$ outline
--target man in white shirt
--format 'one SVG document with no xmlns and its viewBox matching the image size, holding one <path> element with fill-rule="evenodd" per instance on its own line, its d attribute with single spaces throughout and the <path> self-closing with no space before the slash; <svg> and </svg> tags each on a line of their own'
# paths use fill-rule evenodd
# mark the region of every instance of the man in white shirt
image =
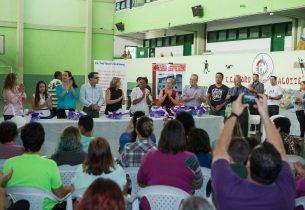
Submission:
<svg viewBox="0 0 305 210">
<path fill-rule="evenodd" d="M 271 76 L 270 78 L 270 82 L 271 86 L 267 87 L 265 91 L 266 96 L 267 94 L 268 100 L 268 108 L 269 116 L 278 115 L 279 113 L 279 108 L 280 100 L 282 97 L 282 88 L 278 85 L 277 84 L 277 77 L 275 76 Z"/>
<path fill-rule="evenodd" d="M 145 79 L 141 78 L 139 81 L 138 87 L 135 87 L 132 91 L 130 95 L 131 99 L 131 109 L 130 107 L 131 114 L 135 113 L 137 111 L 141 111 L 145 112 L 145 116 L 149 116 L 149 105 L 151 105 L 152 99 L 149 91 L 146 87 L 147 84 Z"/>
</svg>

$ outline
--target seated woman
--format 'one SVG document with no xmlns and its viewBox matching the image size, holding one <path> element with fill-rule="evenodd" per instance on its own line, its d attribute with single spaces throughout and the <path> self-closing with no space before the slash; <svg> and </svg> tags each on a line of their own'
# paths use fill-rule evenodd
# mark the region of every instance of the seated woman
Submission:
<svg viewBox="0 0 305 210">
<path fill-rule="evenodd" d="M 136 142 L 126 144 L 123 150 L 122 155 L 122 163 L 124 167 L 138 167 L 140 166 L 145 154 L 150 150 L 152 149 L 156 149 L 155 144 L 151 142 L 150 137 L 152 134 L 154 128 L 152 119 L 149 118 L 145 116 L 141 116 L 138 120 L 136 124 L 136 132 L 137 136 L 136 138 Z"/>
<path fill-rule="evenodd" d="M 3 112 L 4 120 L 6 120 L 10 119 L 15 116 L 21 116 L 24 114 L 23 107 L 23 102 L 26 98 L 26 96 L 25 89 L 23 84 L 18 85 L 17 80 L 17 75 L 14 73 L 9 73 L 6 77 L 4 81 L 3 90 L 4 107 Z"/>
<path fill-rule="evenodd" d="M 126 174 L 121 166 L 117 165 L 115 162 L 111 152 L 110 147 L 106 139 L 98 137 L 92 141 L 89 146 L 88 155 L 83 164 L 77 168 L 75 176 L 72 180 L 72 184 L 74 185 L 75 189 L 86 188 L 94 181 L 98 178 L 101 178 L 113 180 L 120 187 L 121 191 L 127 191 L 126 185 L 127 181 L 126 178 Z"/>
<path fill-rule="evenodd" d="M 52 103 L 52 99 L 50 95 L 48 95 L 46 87 L 46 83 L 43 81 L 39 81 L 36 85 L 36 90 L 32 97 L 32 106 L 33 110 L 39 112 L 40 114 L 40 118 L 43 119 L 47 119 L 51 118 Z"/>
<path fill-rule="evenodd" d="M 118 110 L 122 108 L 122 104 L 123 106 L 125 104 L 125 100 L 123 90 L 122 92 L 120 78 L 114 76 L 110 83 L 110 87 L 106 90 L 106 105 L 105 114 L 108 115 L 108 112 L 113 112 Z"/>
<path fill-rule="evenodd" d="M 199 161 L 201 167 L 210 168 L 211 168 L 212 158 L 210 142 L 210 140 L 209 136 L 206 131 L 200 128 L 192 128 L 189 133 L 188 138 L 187 147 L 188 151 L 194 153 Z"/>
<path fill-rule="evenodd" d="M 98 209 L 109 210 L 125 210 L 125 202 L 123 194 L 121 190 L 117 184 L 109 179 L 97 178 L 88 188 L 85 192 L 76 208 L 76 210 L 96 210 L 98 206 L 100 208 Z"/>
<path fill-rule="evenodd" d="M 57 118 L 67 118 L 67 116 L 65 112 L 66 110 L 75 111 L 76 107 L 76 100 L 78 99 L 79 95 L 79 91 L 71 72 L 69 71 L 64 71 L 62 75 L 62 84 L 57 85 L 56 90 L 56 95 L 58 99 L 57 110 Z"/>
<path fill-rule="evenodd" d="M 119 141 L 119 153 L 121 153 L 125 145 L 125 144 L 135 142 L 136 140 L 137 135 L 136 130 L 135 131 L 137 121 L 140 117 L 145 116 L 145 113 L 141 111 L 136 111 L 133 115 L 133 116 L 128 125 L 125 132 L 121 134 Z M 155 145 L 156 141 L 156 138 L 154 134 L 152 133 L 150 137 L 150 139 Z"/>
<path fill-rule="evenodd" d="M 78 128 L 71 126 L 66 128 L 65 128 L 60 137 L 60 142 L 59 142 L 57 150 L 51 157 L 57 164 L 58 166 L 67 164 L 70 165 L 77 165 L 82 164 L 85 159 L 87 155 L 87 153 L 83 151 L 80 132 Z"/>
<path fill-rule="evenodd" d="M 1 123 L 0 124 L 0 159 L 6 159 L 23 154 L 23 147 L 15 145 L 14 140 L 18 133 L 17 126 L 15 123 L 9 121 L 5 121 Z"/>
<path fill-rule="evenodd" d="M 166 83 L 165 89 L 161 90 L 159 96 L 159 101 L 162 107 L 166 107 L 167 112 L 170 114 L 172 114 L 170 108 L 175 107 L 179 102 L 179 96 L 177 91 L 173 90 L 173 86 L 175 81 L 174 80 L 173 78 L 167 78 Z"/>
<path fill-rule="evenodd" d="M 137 177 L 139 186 L 166 185 L 176 187 L 181 189 L 193 195 L 194 190 L 200 188 L 203 183 L 203 177 L 198 160 L 194 154 L 186 151 L 186 138 L 182 124 L 176 120 L 172 120 L 167 123 L 163 129 L 158 144 L 158 150 L 152 150 L 146 154 L 139 169 Z M 141 209 L 150 209 L 148 202 L 144 198 L 141 202 Z"/>
</svg>

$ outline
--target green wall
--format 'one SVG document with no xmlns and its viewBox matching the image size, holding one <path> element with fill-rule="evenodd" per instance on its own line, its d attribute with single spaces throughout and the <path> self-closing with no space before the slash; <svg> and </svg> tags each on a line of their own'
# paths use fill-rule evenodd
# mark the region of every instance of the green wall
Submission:
<svg viewBox="0 0 305 210">
<path fill-rule="evenodd" d="M 14 70 L 16 67 L 16 30 L 15 28 L 1 27 L 0 25 L 0 34 L 5 36 L 5 54 L 2 55 L 1 53 L 0 58 L 0 66 L 12 66 Z M 0 73 L 6 73 L 6 70 L 8 69 L 0 68 Z"/>
<path fill-rule="evenodd" d="M 155 29 L 166 28 L 176 26 L 186 25 L 194 23 L 200 23 L 219 19 L 223 19 L 254 14 L 264 13 L 264 7 L 267 7 L 267 11 L 285 10 L 291 8 L 305 7 L 305 0 L 292 0 L 288 1 L 284 0 L 264 0 L 260 1 L 250 0 L 246 1 L 242 0 L 187 0 L 168 0 L 160 1 L 162 0 L 140 7 L 134 8 L 130 10 L 116 12 L 114 20 L 115 23 L 122 22 L 125 24 L 125 32 L 120 32 L 115 29 L 115 34 L 121 34 L 133 32 L 145 31 Z M 197 5 L 203 5 L 203 17 L 193 17 L 192 11 L 191 7 Z M 244 4 L 244 7 L 239 6 Z"/>
</svg>

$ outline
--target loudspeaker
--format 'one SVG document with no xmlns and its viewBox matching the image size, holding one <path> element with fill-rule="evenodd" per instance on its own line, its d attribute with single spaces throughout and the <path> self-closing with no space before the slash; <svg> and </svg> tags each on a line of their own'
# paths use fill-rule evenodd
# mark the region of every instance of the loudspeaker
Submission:
<svg viewBox="0 0 305 210">
<path fill-rule="evenodd" d="M 118 31 L 124 31 L 124 23 L 120 22 L 115 24 Z"/>
<path fill-rule="evenodd" d="M 196 5 L 198 6 L 193 6 L 192 8 L 193 16 L 196 17 L 196 16 L 201 17 L 203 16 L 203 7 L 200 5 Z"/>
</svg>

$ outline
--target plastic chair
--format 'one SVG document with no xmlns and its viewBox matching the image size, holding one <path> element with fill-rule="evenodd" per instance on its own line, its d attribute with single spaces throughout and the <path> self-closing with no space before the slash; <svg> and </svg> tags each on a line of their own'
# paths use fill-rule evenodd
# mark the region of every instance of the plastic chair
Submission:
<svg viewBox="0 0 305 210">
<path fill-rule="evenodd" d="M 304 210 L 305 208 L 305 196 L 301 196 L 303 197 L 296 198 L 295 201 L 295 208 L 301 206 L 302 206 Z"/>
<path fill-rule="evenodd" d="M 79 188 L 81 189 L 77 189 L 73 192 L 72 197 L 78 199 L 76 200 L 80 200 L 87 189 L 88 188 Z"/>
<path fill-rule="evenodd" d="M 0 169 L 2 169 L 5 161 L 7 160 L 5 159 L 0 159 Z"/>
<path fill-rule="evenodd" d="M 249 127 L 248 134 L 253 135 L 254 135 L 260 132 L 261 131 L 257 130 L 257 125 L 260 125 L 261 118 L 260 115 L 249 115 L 249 122 L 248 120 Z M 253 130 L 255 131 L 251 130 L 251 125 L 254 125 L 255 130 Z"/>
<path fill-rule="evenodd" d="M 211 177 L 211 169 L 203 167 L 201 167 L 201 169 L 203 176 L 203 184 L 201 188 L 196 190 L 195 191 L 194 195 L 196 196 L 200 196 L 207 197 L 207 191 L 206 193 L 207 185 Z"/>
<path fill-rule="evenodd" d="M 139 199 L 146 197 L 152 210 L 178 210 L 181 203 L 185 198 L 190 197 L 190 194 L 180 189 L 175 187 L 159 185 L 154 185 L 156 186 L 151 186 L 140 189 L 136 197 L 139 198 L 135 200 L 132 206 L 132 210 L 138 210 L 139 208 Z"/>
<path fill-rule="evenodd" d="M 71 193 L 70 193 L 63 198 L 61 199 L 57 197 L 52 193 L 43 190 L 38 188 L 30 187 L 7 187 L 6 190 L 7 194 L 12 198 L 13 202 L 24 199 L 30 202 L 30 210 L 36 210 L 43 209 L 43 203 L 45 198 L 47 198 L 53 201 L 58 203 L 63 201 L 66 200 L 67 202 L 66 210 L 73 210 Z"/>
<path fill-rule="evenodd" d="M 131 194 L 135 194 L 141 189 L 138 184 L 137 180 L 137 176 L 139 168 L 140 167 L 128 167 L 123 169 L 125 170 L 125 171 L 127 175 L 129 175 L 131 183 L 131 189 L 132 187 Z"/>
<path fill-rule="evenodd" d="M 59 168 L 60 173 L 61 177 L 61 178 L 63 185 L 67 185 L 71 184 L 71 181 L 72 179 L 75 175 L 76 169 L 77 169 L 79 165 L 74 166 L 68 165 L 63 165 L 59 166 Z"/>
</svg>

